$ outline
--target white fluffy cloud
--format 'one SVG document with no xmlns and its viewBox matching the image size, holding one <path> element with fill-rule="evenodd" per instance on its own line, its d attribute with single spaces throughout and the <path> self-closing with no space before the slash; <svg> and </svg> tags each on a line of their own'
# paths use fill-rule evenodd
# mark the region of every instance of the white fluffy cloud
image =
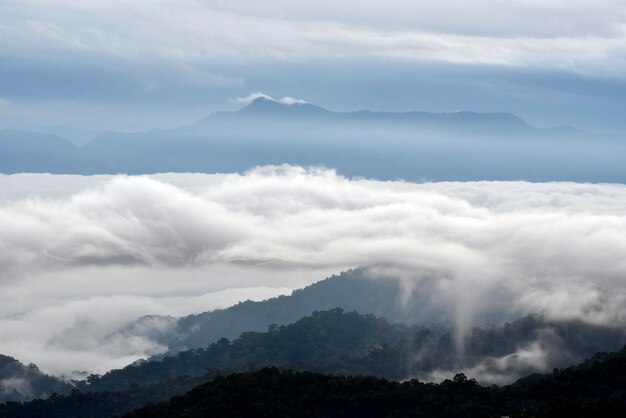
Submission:
<svg viewBox="0 0 626 418">
<path fill-rule="evenodd" d="M 349 268 L 369 264 L 372 275 L 390 275 L 404 279 L 407 285 L 428 288 L 434 302 L 463 328 L 474 324 L 485 310 L 496 309 L 509 317 L 537 311 L 555 319 L 578 318 L 595 323 L 622 323 L 626 313 L 624 277 L 626 273 L 626 185 L 559 183 L 536 184 L 523 182 L 412 183 L 343 178 L 331 170 L 284 167 L 263 167 L 242 175 L 166 174 L 136 177 L 114 176 L 63 176 L 24 174 L 0 177 L 0 352 L 40 364 L 44 370 L 67 373 L 85 369 L 102 371 L 161 349 L 143 338 L 129 339 L 116 334 L 127 322 L 145 314 L 184 315 L 234 303 L 241 299 L 270 297 Z"/>
</svg>

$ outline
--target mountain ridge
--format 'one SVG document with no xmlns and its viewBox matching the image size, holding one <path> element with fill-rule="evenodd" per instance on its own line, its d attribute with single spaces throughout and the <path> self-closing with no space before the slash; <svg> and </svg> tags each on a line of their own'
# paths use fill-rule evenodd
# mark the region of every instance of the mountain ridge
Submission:
<svg viewBox="0 0 626 418">
<path fill-rule="evenodd" d="M 30 143 L 40 144 L 24 150 L 17 140 L 3 141 L 0 132 L 0 149 L 7 158 L 0 158 L 0 173 L 43 172 L 66 174 L 149 174 L 163 172 L 188 172 L 211 173 L 244 172 L 258 166 L 287 164 L 303 166 L 322 166 L 334 168 L 343 176 L 390 180 L 425 181 L 519 180 L 536 181 L 626 182 L 626 167 L 620 157 L 626 153 L 626 136 L 602 136 L 567 127 L 536 128 L 514 114 L 504 112 L 482 113 L 467 111 L 449 113 L 356 111 L 352 112 L 333 112 L 308 103 L 284 104 L 260 98 L 238 111 L 218 112 L 189 125 L 172 129 L 156 129 L 137 133 L 103 132 L 83 147 L 69 148 L 60 142 L 52 147 L 45 147 L 41 135 Z"/>
<path fill-rule="evenodd" d="M 507 112 L 479 112 L 466 110 L 453 112 L 404 111 L 400 112 L 361 110 L 342 112 L 331 111 L 319 106 L 308 103 L 299 103 L 287 104 L 268 99 L 263 97 L 259 97 L 239 110 L 216 112 L 181 129 L 203 127 L 220 118 L 230 118 L 241 115 L 256 117 L 264 117 L 271 116 L 285 118 L 290 118 L 301 121 L 308 118 L 322 118 L 326 121 L 339 122 L 363 122 L 373 118 L 372 122 L 379 122 L 387 120 L 388 123 L 395 122 L 429 123 L 433 124 L 458 123 L 467 126 L 472 124 L 493 122 L 501 126 L 506 126 L 518 128 L 537 129 L 515 114 Z M 550 129 L 562 128 L 558 126 Z"/>
</svg>

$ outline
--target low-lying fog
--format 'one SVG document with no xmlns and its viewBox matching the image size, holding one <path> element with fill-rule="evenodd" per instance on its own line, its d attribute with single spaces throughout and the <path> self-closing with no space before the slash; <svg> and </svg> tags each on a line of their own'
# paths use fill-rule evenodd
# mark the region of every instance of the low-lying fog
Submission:
<svg viewBox="0 0 626 418">
<path fill-rule="evenodd" d="M 245 299 L 263 299 L 286 292 L 356 266 L 375 266 L 371 274 L 391 275 L 431 292 L 430 299 L 461 331 L 484 320 L 485 312 L 498 313 L 503 320 L 537 312 L 555 320 L 577 318 L 596 324 L 617 324 L 624 320 L 626 281 L 626 185 L 610 184 L 499 182 L 411 183 L 343 178 L 330 169 L 283 166 L 258 168 L 245 174 L 164 174 L 145 176 L 69 176 L 38 174 L 0 175 L 0 353 L 38 364 L 46 372 L 76 376 L 79 371 L 102 372 L 164 349 L 142 337 L 128 339 L 114 332 L 143 314 L 182 315 L 223 307 Z"/>
</svg>

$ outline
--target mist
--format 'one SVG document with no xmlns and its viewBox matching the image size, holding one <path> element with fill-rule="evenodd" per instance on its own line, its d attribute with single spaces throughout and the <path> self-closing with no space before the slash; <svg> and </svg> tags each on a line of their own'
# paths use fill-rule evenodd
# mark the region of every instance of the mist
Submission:
<svg viewBox="0 0 626 418">
<path fill-rule="evenodd" d="M 259 300 L 285 293 L 351 267 L 366 266 L 370 278 L 400 278 L 407 292 L 427 292 L 437 320 L 452 322 L 461 334 L 492 319 L 503 321 L 536 312 L 551 320 L 577 320 L 596 325 L 623 325 L 625 312 L 626 186 L 618 184 L 500 182 L 465 182 L 415 183 L 342 177 L 332 169 L 266 165 L 242 174 L 162 174 L 139 176 L 73 176 L 23 174 L 0 176 L 0 327 L 0 352 L 40 366 L 44 371 L 76 377 L 83 372 L 101 372 L 165 350 L 148 337 L 126 334 L 123 326 L 144 315 L 183 315 L 223 307 L 247 299 Z M 168 318 L 160 318 L 151 328 L 168 327 Z"/>
</svg>

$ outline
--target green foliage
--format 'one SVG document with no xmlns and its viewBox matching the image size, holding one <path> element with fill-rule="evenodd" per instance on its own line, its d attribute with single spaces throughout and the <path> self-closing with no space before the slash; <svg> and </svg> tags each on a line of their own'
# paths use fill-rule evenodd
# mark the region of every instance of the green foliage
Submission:
<svg viewBox="0 0 626 418">
<path fill-rule="evenodd" d="M 464 382 L 456 382 L 451 386 L 443 386 L 421 383 L 414 380 L 401 383 L 370 377 L 351 377 L 326 375 L 308 372 L 280 371 L 274 367 L 252 373 L 234 374 L 197 387 L 183 397 L 177 397 L 165 404 L 148 406 L 127 415 L 126 418 L 162 417 L 167 418 L 226 417 L 401 417 L 408 416 L 443 417 L 483 417 L 496 416 L 500 411 L 497 391 Z M 485 402 L 477 403 L 473 399 L 480 399 Z"/>
<path fill-rule="evenodd" d="M 271 365 L 329 371 L 342 358 L 362 358 L 367 355 L 369 347 L 397 343 L 417 330 L 403 326 L 389 324 L 386 320 L 377 318 L 372 315 L 361 315 L 355 312 L 344 313 L 342 309 L 337 308 L 329 311 L 315 312 L 309 317 L 305 317 L 292 324 L 284 326 L 270 326 L 270 332 L 246 332 L 232 342 L 223 338 L 205 348 L 185 351 L 157 360 L 139 362 L 120 370 L 113 370 L 100 377 L 90 378 L 78 385 L 82 390 L 97 391 L 122 389 L 134 384 L 154 383 L 180 376 L 201 376 L 208 370 L 220 369 L 227 371 L 239 371 Z M 360 368 L 364 366 L 354 364 Z"/>
<path fill-rule="evenodd" d="M 308 372 L 281 371 L 271 368 L 252 373 L 235 374 L 201 385 L 182 397 L 175 397 L 167 403 L 147 406 L 129 414 L 124 418 L 188 418 L 211 417 L 278 417 L 282 416 L 297 417 L 408 417 L 421 416 L 434 418 L 441 417 L 543 417 L 550 418 L 581 417 L 626 417 L 626 349 L 610 360 L 567 370 L 504 388 L 479 386 L 476 382 L 461 374 L 438 385 L 422 383 L 415 380 L 396 382 L 370 377 L 351 377 L 326 375 Z"/>
<path fill-rule="evenodd" d="M 239 337 L 242 332 L 253 331 L 261 332 L 267 330 L 268 324 L 283 325 L 292 323 L 305 316 L 309 316 L 312 312 L 332 309 L 339 306 L 348 311 L 357 311 L 361 313 L 370 313 L 393 322 L 410 322 L 408 318 L 426 318 L 423 308 L 424 303 L 419 303 L 419 298 L 405 306 L 399 303 L 403 291 L 396 280 L 373 280 L 366 277 L 362 269 L 354 269 L 328 278 L 301 289 L 296 290 L 290 295 L 277 297 L 262 301 L 245 301 L 228 308 L 184 317 L 177 321 L 174 331 L 161 337 L 159 342 L 175 350 L 182 350 L 205 347 L 223 337 L 231 339 Z"/>
</svg>

